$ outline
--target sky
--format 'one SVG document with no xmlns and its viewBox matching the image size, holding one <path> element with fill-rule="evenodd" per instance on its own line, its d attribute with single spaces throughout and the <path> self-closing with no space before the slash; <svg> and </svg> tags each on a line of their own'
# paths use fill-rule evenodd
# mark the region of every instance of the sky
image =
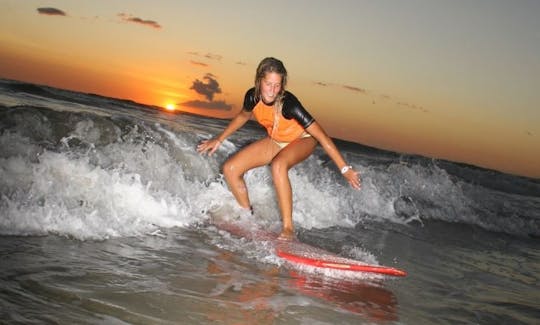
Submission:
<svg viewBox="0 0 540 325">
<path fill-rule="evenodd" d="M 383 149 L 461 162 L 514 174 L 540 178 L 540 13 L 540 0 L 355 0 L 351 1 L 285 0 L 263 1 L 101 0 L 83 1 L 61 0 L 0 0 L 0 77 L 125 99 L 172 109 L 230 119 L 241 109 L 244 92 L 253 85 L 255 69 L 262 58 L 270 56 L 282 59 L 289 73 L 287 89 L 295 94 L 306 108 L 331 136 Z"/>
</svg>

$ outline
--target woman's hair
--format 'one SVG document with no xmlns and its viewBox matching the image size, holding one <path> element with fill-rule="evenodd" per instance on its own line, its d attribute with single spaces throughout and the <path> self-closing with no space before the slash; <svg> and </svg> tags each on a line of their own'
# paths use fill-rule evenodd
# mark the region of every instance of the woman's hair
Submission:
<svg viewBox="0 0 540 325">
<path fill-rule="evenodd" d="M 275 58 L 271 57 L 267 57 L 262 60 L 259 64 L 256 71 L 255 80 L 255 98 L 260 99 L 260 88 L 262 79 L 265 77 L 266 73 L 274 72 L 279 74 L 282 78 L 281 84 L 281 88 L 280 92 L 277 97 L 277 102 L 280 103 L 284 94 L 287 81 L 287 72 L 285 68 L 283 63 L 279 60 Z"/>
</svg>

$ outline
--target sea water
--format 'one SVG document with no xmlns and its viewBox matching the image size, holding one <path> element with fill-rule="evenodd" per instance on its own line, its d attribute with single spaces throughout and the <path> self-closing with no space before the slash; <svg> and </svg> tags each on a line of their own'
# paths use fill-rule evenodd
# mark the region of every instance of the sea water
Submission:
<svg viewBox="0 0 540 325">
<path fill-rule="evenodd" d="M 0 79 L 0 318 L 5 323 L 231 324 L 537 324 L 540 320 L 540 181 L 451 162 L 384 151 L 352 143 L 336 141 L 346 158 L 362 174 L 362 191 L 351 190 L 327 155 L 319 147 L 310 158 L 289 171 L 294 191 L 294 220 L 299 240 L 349 258 L 404 269 L 409 273 L 406 278 L 350 276 L 339 272 L 323 273 L 284 264 L 264 242 L 253 242 L 224 233 L 208 224 L 208 211 L 217 207 L 234 208 L 234 201 L 219 171 L 228 156 L 265 134 L 252 122 L 225 141 L 213 157 L 200 156 L 195 149 L 198 143 L 219 133 L 228 121 L 185 114 L 171 113 L 128 101 Z M 261 167 L 245 174 L 255 213 L 254 222 L 268 229 L 279 229 L 280 221 L 269 168 Z"/>
</svg>

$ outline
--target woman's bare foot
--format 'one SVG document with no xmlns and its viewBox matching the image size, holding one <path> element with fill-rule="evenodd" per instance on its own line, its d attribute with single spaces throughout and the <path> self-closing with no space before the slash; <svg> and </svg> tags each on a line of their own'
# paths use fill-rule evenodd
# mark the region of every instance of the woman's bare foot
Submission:
<svg viewBox="0 0 540 325">
<path fill-rule="evenodd" d="M 288 241 L 292 241 L 296 239 L 296 237 L 294 231 L 291 229 L 283 229 L 281 233 L 278 237 L 278 240 Z"/>
</svg>

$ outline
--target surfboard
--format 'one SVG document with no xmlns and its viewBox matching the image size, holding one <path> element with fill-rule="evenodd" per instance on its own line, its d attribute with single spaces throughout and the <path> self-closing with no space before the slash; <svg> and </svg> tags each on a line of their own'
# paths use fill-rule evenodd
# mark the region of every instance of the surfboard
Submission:
<svg viewBox="0 0 540 325">
<path fill-rule="evenodd" d="M 385 266 L 368 264 L 353 259 L 342 257 L 322 249 L 303 243 L 297 241 L 285 242 L 279 241 L 276 245 L 276 255 L 289 262 L 298 264 L 311 266 L 319 268 L 333 269 L 346 271 L 370 273 L 374 273 L 392 276 L 404 277 L 408 274 L 404 271 L 396 268 Z"/>
<path fill-rule="evenodd" d="M 406 271 L 387 266 L 366 264 L 360 261 L 349 258 L 339 256 L 333 253 L 296 240 L 282 240 L 278 239 L 278 234 L 265 230 L 252 227 L 246 227 L 242 224 L 224 220 L 212 220 L 212 224 L 218 228 L 238 237 L 243 237 L 251 240 L 268 241 L 273 242 L 277 256 L 292 265 L 309 266 L 321 269 L 330 269 L 353 272 L 358 272 L 371 273 L 390 276 L 403 277 L 407 275 Z"/>
</svg>

